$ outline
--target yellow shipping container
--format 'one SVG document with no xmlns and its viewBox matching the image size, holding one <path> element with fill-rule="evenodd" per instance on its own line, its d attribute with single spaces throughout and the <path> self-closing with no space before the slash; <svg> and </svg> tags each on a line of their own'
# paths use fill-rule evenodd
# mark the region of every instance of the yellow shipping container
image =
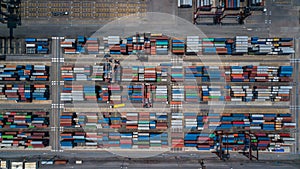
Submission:
<svg viewBox="0 0 300 169">
<path fill-rule="evenodd" d="M 117 108 L 124 107 L 125 106 L 124 102 L 123 104 L 117 104 L 113 106 L 113 108 Z"/>
</svg>

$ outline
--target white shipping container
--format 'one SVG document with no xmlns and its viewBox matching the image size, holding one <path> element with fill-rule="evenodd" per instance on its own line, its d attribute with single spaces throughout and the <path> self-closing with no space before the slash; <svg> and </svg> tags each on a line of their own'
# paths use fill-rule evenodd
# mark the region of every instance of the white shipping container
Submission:
<svg viewBox="0 0 300 169">
<path fill-rule="evenodd" d="M 35 48 L 36 46 L 36 44 L 26 44 L 26 48 Z"/>
</svg>

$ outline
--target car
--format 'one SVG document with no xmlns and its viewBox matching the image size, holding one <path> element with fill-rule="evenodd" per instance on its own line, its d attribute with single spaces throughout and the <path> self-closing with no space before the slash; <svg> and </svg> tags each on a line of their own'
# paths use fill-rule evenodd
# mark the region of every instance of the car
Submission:
<svg viewBox="0 0 300 169">
<path fill-rule="evenodd" d="M 264 8 L 263 11 L 263 13 L 266 13 L 267 12 L 267 8 Z"/>
<path fill-rule="evenodd" d="M 66 11 L 64 12 L 52 12 L 52 15 L 55 16 L 59 16 L 68 15 L 70 13 Z"/>
</svg>

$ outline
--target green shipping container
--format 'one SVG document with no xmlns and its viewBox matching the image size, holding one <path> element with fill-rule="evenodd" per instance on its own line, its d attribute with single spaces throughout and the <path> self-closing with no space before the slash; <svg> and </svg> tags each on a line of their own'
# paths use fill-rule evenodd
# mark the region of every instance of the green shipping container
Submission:
<svg viewBox="0 0 300 169">
<path fill-rule="evenodd" d="M 214 38 L 203 38 L 202 40 L 206 42 L 213 42 L 214 40 Z"/>
</svg>

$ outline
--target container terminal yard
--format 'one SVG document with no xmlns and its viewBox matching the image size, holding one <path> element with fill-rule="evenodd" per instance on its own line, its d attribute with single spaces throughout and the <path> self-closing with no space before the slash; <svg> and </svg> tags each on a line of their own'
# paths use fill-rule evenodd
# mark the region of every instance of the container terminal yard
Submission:
<svg viewBox="0 0 300 169">
<path fill-rule="evenodd" d="M 1 0 L 0 23 L 0 72 L 0 168 L 15 169 L 60 168 L 204 168 L 211 169 L 250 168 L 259 167 L 296 169 L 300 168 L 299 100 L 300 4 L 298 0 L 132 0 L 20 0 Z"/>
</svg>

